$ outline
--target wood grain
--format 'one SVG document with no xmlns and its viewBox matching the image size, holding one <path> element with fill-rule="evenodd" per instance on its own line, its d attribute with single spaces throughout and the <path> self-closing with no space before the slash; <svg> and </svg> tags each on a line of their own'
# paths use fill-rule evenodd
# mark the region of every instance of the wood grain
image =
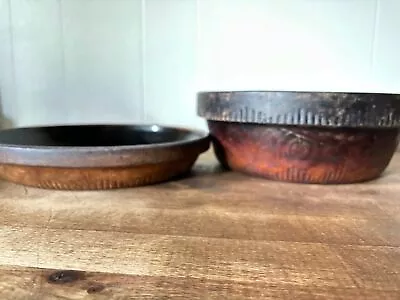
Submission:
<svg viewBox="0 0 400 300">
<path fill-rule="evenodd" d="M 229 280 L 223 280 L 219 281 L 207 279 L 159 277 L 135 276 L 129 276 L 116 274 L 90 273 L 81 272 L 75 273 L 52 270 L 43 270 L 27 268 L 16 268 L 9 267 L 0 269 L 0 279 L 2 283 L 1 296 L 5 299 L 23 300 L 28 299 L 41 299 L 45 300 L 56 299 L 148 299 L 295 299 L 379 299 L 398 299 L 400 293 L 393 291 L 365 290 L 340 288 L 295 287 L 283 282 L 278 286 L 265 282 L 237 282 Z M 59 278 L 61 274 L 65 274 L 64 281 L 56 282 L 48 280 L 52 278 Z"/>
<path fill-rule="evenodd" d="M 140 188 L 99 192 L 84 192 L 50 191 L 24 187 L 2 182 L 0 186 L 0 242 L 2 246 L 0 259 L 0 299 L 7 299 L 281 299 L 400 299 L 400 207 L 398 195 L 400 188 L 400 153 L 396 155 L 389 168 L 381 179 L 365 184 L 330 186 L 300 185 L 268 181 L 221 170 L 210 152 L 202 156 L 190 177 L 172 182 Z"/>
</svg>

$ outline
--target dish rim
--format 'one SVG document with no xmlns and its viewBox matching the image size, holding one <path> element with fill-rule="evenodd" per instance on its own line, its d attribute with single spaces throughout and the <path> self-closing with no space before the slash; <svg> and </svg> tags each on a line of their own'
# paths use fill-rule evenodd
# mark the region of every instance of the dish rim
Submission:
<svg viewBox="0 0 400 300">
<path fill-rule="evenodd" d="M 198 155 L 208 150 L 210 142 L 209 139 L 209 132 L 185 127 L 166 125 L 151 123 L 144 124 L 140 123 L 113 123 L 111 124 L 103 123 L 69 124 L 43 125 L 18 127 L 1 130 L 0 134 L 5 131 L 15 131 L 27 129 L 52 128 L 61 127 L 97 127 L 101 126 L 108 127 L 135 127 L 141 130 L 154 128 L 181 131 L 185 132 L 192 135 L 189 139 L 172 141 L 161 143 L 130 145 L 96 146 L 57 146 L 35 145 L 7 144 L 0 142 L 0 164 L 10 164 L 31 166 L 46 167 L 86 168 L 99 167 L 124 167 L 159 163 L 176 160 L 183 158 L 185 154 Z"/>
</svg>

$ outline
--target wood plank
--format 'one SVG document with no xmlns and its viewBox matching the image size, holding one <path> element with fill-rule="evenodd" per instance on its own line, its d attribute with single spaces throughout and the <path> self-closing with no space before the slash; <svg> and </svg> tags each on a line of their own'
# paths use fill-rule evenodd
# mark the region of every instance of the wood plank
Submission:
<svg viewBox="0 0 400 300">
<path fill-rule="evenodd" d="M 188 277 L 200 279 L 221 280 L 229 280 L 245 282 L 267 282 L 274 285 L 287 284 L 302 286 L 373 289 L 389 291 L 400 291 L 400 247 L 352 246 L 328 245 L 316 243 L 306 243 L 266 241 L 251 241 L 180 236 L 148 235 L 114 232 L 105 232 L 82 230 L 66 230 L 14 228 L 0 227 L 2 247 L 1 265 L 13 265 L 60 269 L 70 269 L 94 272 L 104 272 L 146 276 Z"/>
<path fill-rule="evenodd" d="M 243 212 L 236 206 L 234 212 L 218 207 L 218 203 L 204 203 L 185 207 L 173 208 L 150 207 L 140 206 L 136 199 L 123 198 L 123 203 L 114 202 L 113 211 L 108 211 L 112 204 L 113 193 L 103 199 L 85 199 L 81 197 L 69 200 L 66 196 L 61 198 L 32 200 L 26 199 L 22 201 L 11 199 L 0 204 L 0 212 L 8 217 L 0 220 L 0 224 L 8 226 L 39 228 L 111 231 L 127 232 L 141 234 L 179 235 L 218 238 L 303 242 L 312 242 L 332 244 L 375 245 L 400 246 L 399 223 L 393 218 L 389 218 L 384 216 L 368 217 L 293 215 L 275 214 L 268 212 L 260 212 L 257 207 Z M 172 192 L 170 198 L 175 198 Z"/>
<path fill-rule="evenodd" d="M 0 213 L 8 217 L 0 220 L 0 225 L 22 227 L 81 230 L 114 231 L 141 234 L 176 235 L 210 238 L 226 238 L 242 240 L 256 240 L 319 243 L 347 245 L 400 246 L 400 217 L 397 198 L 399 187 L 395 180 L 399 176 L 392 171 L 400 160 L 400 155 L 396 155 L 388 174 L 376 182 L 349 186 L 324 186 L 296 185 L 267 181 L 229 172 L 223 173 L 213 172 L 218 168 L 214 159 L 207 154 L 200 159 L 192 177 L 172 182 L 144 188 L 97 192 L 56 192 L 22 187 L 2 182 L 0 186 Z M 247 191 L 257 190 L 256 194 Z"/>
<path fill-rule="evenodd" d="M 250 298 L 315 299 L 397 299 L 400 291 L 400 226 L 398 197 L 400 175 L 397 171 L 400 165 L 400 152 L 396 155 L 385 175 L 371 183 L 336 186 L 298 185 L 267 181 L 230 172 L 222 172 L 210 151 L 200 158 L 191 177 L 167 183 L 142 188 L 97 192 L 62 192 L 27 188 L 3 182 L 0 187 L 0 242 L 2 246 L 0 264 L 6 271 L 0 271 L 0 282 L 6 282 L 0 291 L 17 299 L 13 291 L 39 299 L 119 299 L 132 294 L 140 298 L 156 299 L 160 297 L 230 299 Z M 41 271 L 23 269 L 31 267 L 55 270 L 79 270 L 86 274 L 75 283 L 61 285 L 47 282 L 50 270 Z M 94 283 L 101 283 L 98 293 L 90 294 L 91 288 L 96 289 Z"/>
<path fill-rule="evenodd" d="M 33 269 L 32 268 L 2 267 L 0 271 L 0 297 L 5 300 L 11 299 L 15 300 L 38 299 L 46 300 L 51 299 L 135 299 L 251 299 L 329 299 L 396 299 L 400 296 L 399 292 L 392 291 L 363 290 L 355 288 L 350 289 L 334 288 L 320 288 L 316 287 L 300 288 L 285 284 L 278 286 L 272 285 L 265 282 L 237 282 L 228 280 L 220 281 L 189 278 L 150 277 L 146 276 L 131 276 L 102 273 L 74 272 L 69 271 Z M 56 282 L 54 278 L 63 278 Z"/>
</svg>

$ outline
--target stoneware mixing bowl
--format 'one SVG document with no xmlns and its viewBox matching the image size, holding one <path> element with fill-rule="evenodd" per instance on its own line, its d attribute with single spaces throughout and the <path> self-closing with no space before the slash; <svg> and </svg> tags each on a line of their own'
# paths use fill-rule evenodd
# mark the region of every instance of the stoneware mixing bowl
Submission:
<svg viewBox="0 0 400 300">
<path fill-rule="evenodd" d="M 301 183 L 335 184 L 362 182 L 379 177 L 389 164 L 398 144 L 400 121 L 400 96 L 391 94 L 296 92 L 202 92 L 198 94 L 198 114 L 207 120 L 216 155 L 223 166 L 238 171 L 270 179 Z"/>
</svg>

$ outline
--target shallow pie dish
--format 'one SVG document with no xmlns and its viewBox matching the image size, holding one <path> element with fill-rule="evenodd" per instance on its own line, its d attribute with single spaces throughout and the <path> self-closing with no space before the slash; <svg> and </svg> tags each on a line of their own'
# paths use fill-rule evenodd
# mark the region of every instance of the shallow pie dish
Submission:
<svg viewBox="0 0 400 300">
<path fill-rule="evenodd" d="M 50 189 L 75 190 L 88 190 L 121 188 L 147 185 L 169 180 L 189 172 L 200 154 L 208 150 L 209 146 L 208 134 L 187 129 L 154 125 L 67 125 L 63 126 L 30 127 L 11 129 L 0 131 L 0 175 L 2 179 L 24 185 Z"/>
<path fill-rule="evenodd" d="M 207 120 L 215 151 L 220 162 L 227 168 L 249 174 L 275 180 L 303 183 L 330 184 L 339 184 L 361 182 L 379 177 L 389 164 L 399 142 L 400 114 L 400 96 L 393 94 L 313 92 L 268 91 L 239 91 L 235 92 L 202 92 L 198 94 L 198 115 Z"/>
</svg>

